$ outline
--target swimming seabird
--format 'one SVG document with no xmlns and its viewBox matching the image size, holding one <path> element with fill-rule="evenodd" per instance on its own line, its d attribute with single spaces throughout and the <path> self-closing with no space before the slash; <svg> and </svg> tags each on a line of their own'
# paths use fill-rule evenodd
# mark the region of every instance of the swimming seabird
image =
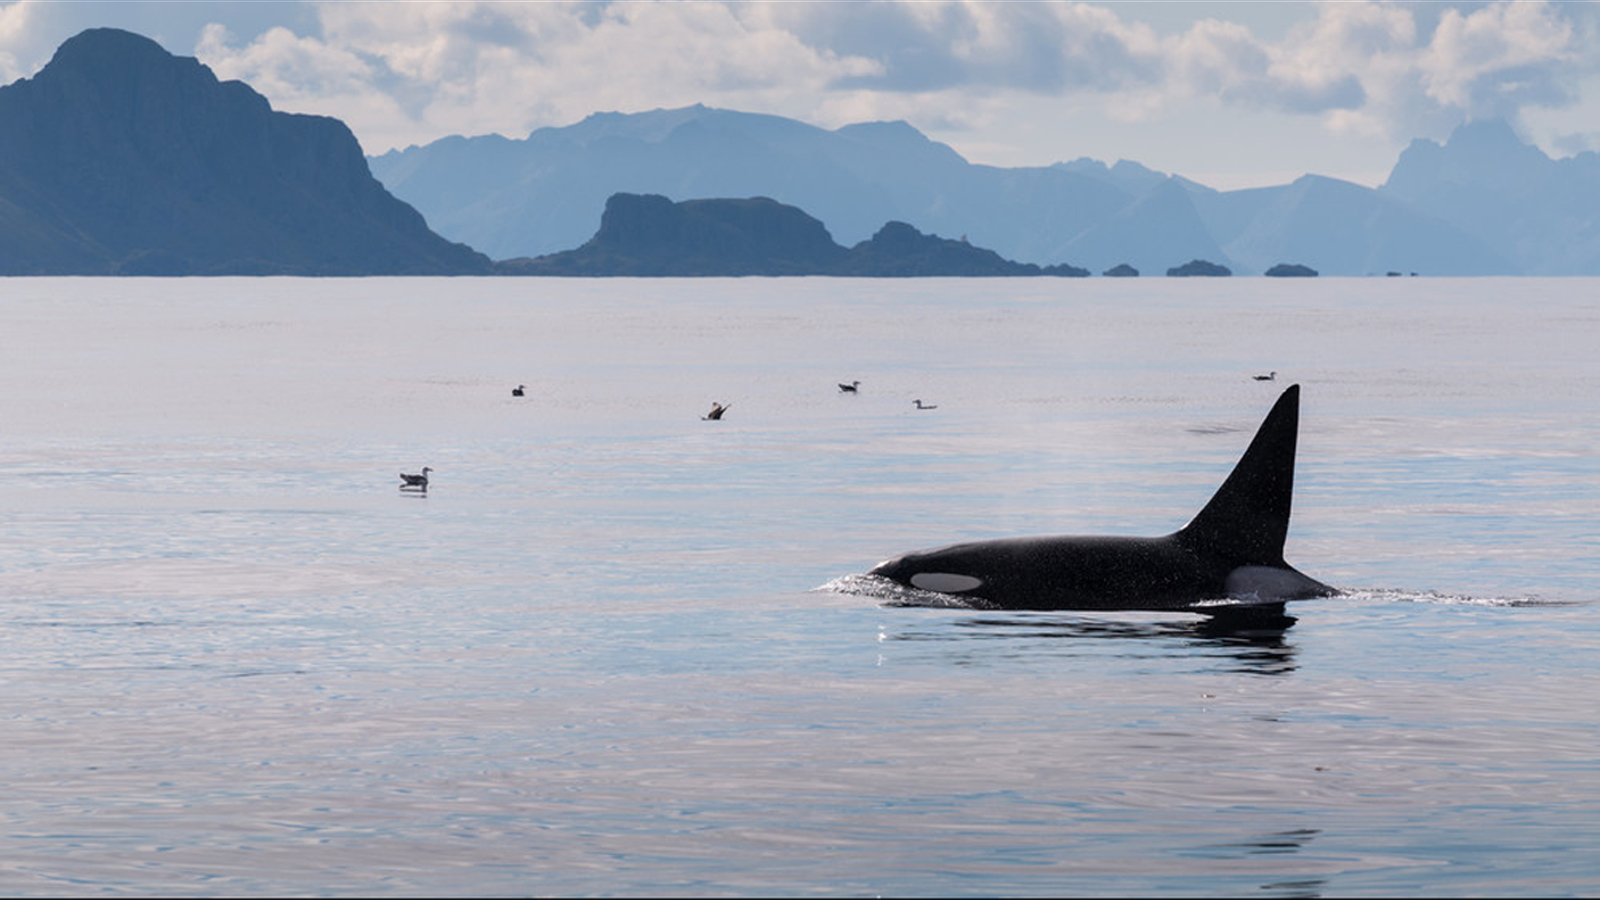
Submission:
<svg viewBox="0 0 1600 900">
<path fill-rule="evenodd" d="M 414 488 L 425 492 L 428 488 L 430 467 L 424 466 L 421 470 L 421 474 L 414 474 L 400 473 L 401 489 Z"/>
<path fill-rule="evenodd" d="M 525 385 L 519 385 L 511 391 L 514 397 L 520 397 L 525 396 Z"/>
<path fill-rule="evenodd" d="M 914 402 L 916 408 L 920 410 L 927 410 L 938 409 L 937 405 L 925 405 L 921 399 L 916 399 Z"/>
<path fill-rule="evenodd" d="M 840 392 L 854 393 L 858 393 L 858 387 L 861 382 L 857 380 L 847 384 L 841 383 L 838 385 Z"/>
<path fill-rule="evenodd" d="M 1276 372 L 1275 370 L 1266 375 L 1252 375 L 1253 380 L 1262 381 L 1271 381 L 1275 380 Z"/>
<path fill-rule="evenodd" d="M 702 417 L 703 420 L 720 420 L 724 412 L 731 407 L 731 404 L 723 405 L 718 402 L 714 402 L 711 411 L 707 415 Z"/>
</svg>

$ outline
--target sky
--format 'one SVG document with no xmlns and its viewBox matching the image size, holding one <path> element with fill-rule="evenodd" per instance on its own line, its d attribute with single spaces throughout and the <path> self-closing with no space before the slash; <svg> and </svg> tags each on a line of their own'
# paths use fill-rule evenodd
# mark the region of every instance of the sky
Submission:
<svg viewBox="0 0 1600 900">
<path fill-rule="evenodd" d="M 596 111 L 634 112 L 695 104 L 780 115 L 829 129 L 864 121 L 904 120 L 978 164 L 1032 167 L 1087 157 L 1111 163 L 1123 158 L 1223 189 L 1286 183 L 1307 172 L 1377 186 L 1413 138 L 1443 141 L 1465 120 L 1500 117 L 1554 158 L 1600 148 L 1600 1 L 1238 0 L 871 0 L 618 0 L 614 3 L 543 0 L 0 0 L 0 84 L 37 73 L 61 42 L 87 27 L 119 27 L 151 37 L 173 54 L 197 57 L 221 78 L 244 80 L 280 110 L 340 117 L 371 155 L 456 134 L 523 137 L 537 127 L 569 125 Z"/>
</svg>

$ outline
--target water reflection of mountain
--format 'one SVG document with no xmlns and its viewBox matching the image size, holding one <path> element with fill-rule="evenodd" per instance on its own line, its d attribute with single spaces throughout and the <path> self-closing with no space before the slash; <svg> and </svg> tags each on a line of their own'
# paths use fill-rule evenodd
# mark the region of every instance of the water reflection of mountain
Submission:
<svg viewBox="0 0 1600 900">
<path fill-rule="evenodd" d="M 883 637 L 891 641 L 997 641 L 1014 645 L 1026 641 L 1064 639 L 1083 641 L 1102 640 L 1139 642 L 1142 651 L 1162 655 L 1192 655 L 1197 648 L 1207 651 L 1207 656 L 1231 661 L 1230 670 L 1249 674 L 1284 675 L 1294 671 L 1296 648 L 1285 637 L 1296 620 L 1276 608 L 1247 615 L 1211 615 L 1177 619 L 1134 619 L 1088 615 L 1013 613 L 990 613 L 943 623 L 939 627 L 911 629 Z"/>
</svg>

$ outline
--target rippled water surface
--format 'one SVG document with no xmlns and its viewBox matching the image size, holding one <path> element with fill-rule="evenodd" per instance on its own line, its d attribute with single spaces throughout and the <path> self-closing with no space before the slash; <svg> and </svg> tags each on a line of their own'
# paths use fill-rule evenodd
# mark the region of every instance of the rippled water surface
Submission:
<svg viewBox="0 0 1600 900">
<path fill-rule="evenodd" d="M 1084 280 L 7 279 L 0 294 L 0 642 L 0 895 L 319 895 L 1596 895 L 1600 885 L 1600 280 L 1276 279 Z M 1299 467 L 1288 561 L 1344 594 L 1289 605 L 1294 622 L 1233 629 L 1188 613 L 1043 614 L 893 605 L 859 577 L 886 556 L 951 541 L 1039 533 L 1160 535 L 1183 525 L 1222 481 L 1283 386 L 1303 385 Z M 433 468 L 428 494 L 400 492 L 398 472 Z M 713 401 L 732 405 L 723 421 L 702 421 Z"/>
</svg>

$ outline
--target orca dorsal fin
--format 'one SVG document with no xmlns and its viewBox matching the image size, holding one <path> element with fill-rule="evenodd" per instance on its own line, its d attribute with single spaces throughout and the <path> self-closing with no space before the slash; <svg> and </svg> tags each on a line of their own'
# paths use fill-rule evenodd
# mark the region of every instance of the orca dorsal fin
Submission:
<svg viewBox="0 0 1600 900">
<path fill-rule="evenodd" d="M 1284 566 L 1283 553 L 1291 511 L 1298 426 L 1299 384 L 1288 386 L 1268 414 L 1239 462 L 1205 507 L 1175 537 L 1197 552 L 1224 557 L 1232 564 Z"/>
</svg>

